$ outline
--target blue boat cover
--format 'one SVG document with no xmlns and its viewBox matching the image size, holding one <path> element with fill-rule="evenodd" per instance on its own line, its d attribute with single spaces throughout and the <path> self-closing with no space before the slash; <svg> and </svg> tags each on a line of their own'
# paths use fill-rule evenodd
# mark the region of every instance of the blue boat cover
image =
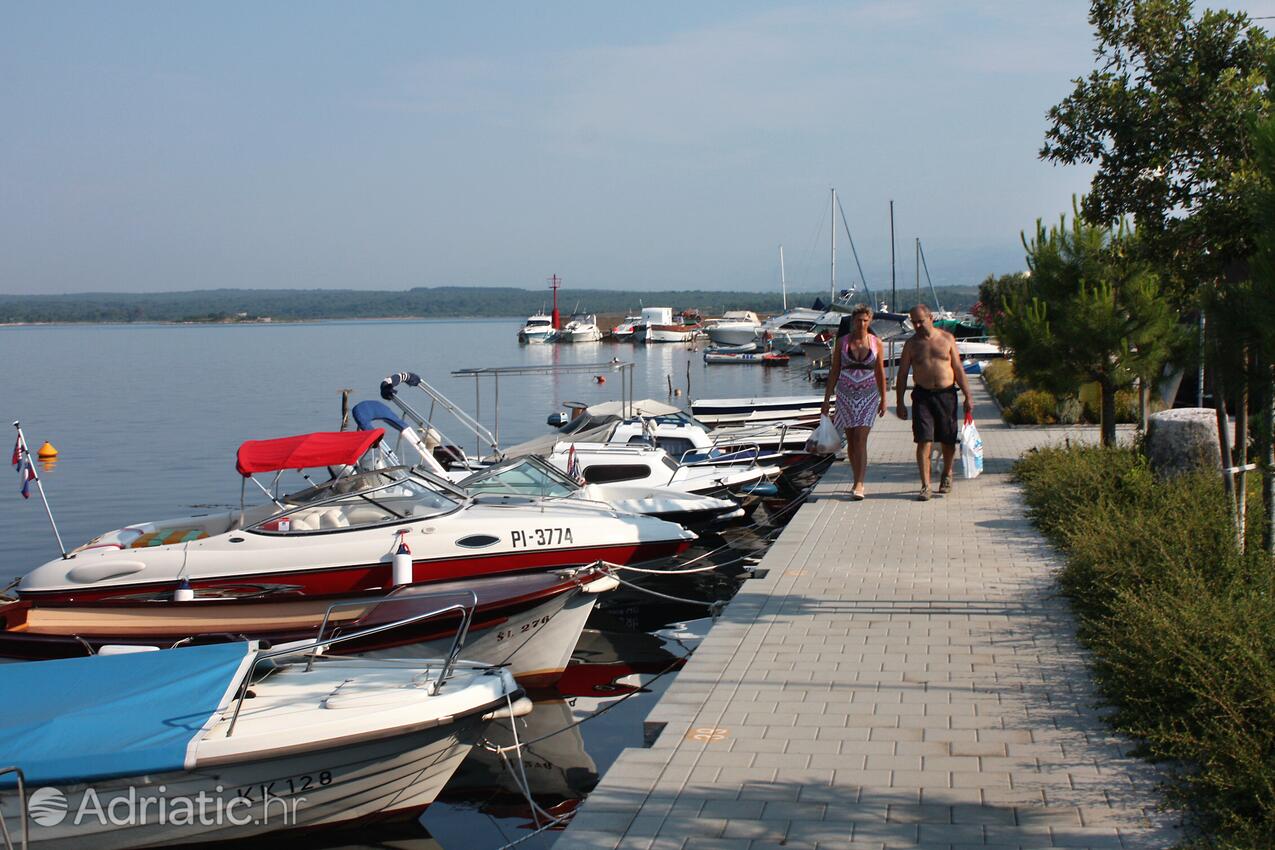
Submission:
<svg viewBox="0 0 1275 850">
<path fill-rule="evenodd" d="M 195 742 L 234 696 L 254 654 L 254 645 L 246 641 L 117 655 L 9 664 L 0 667 L 3 695 L 0 701 L 0 767 L 15 766 L 22 768 L 28 786 L 60 784 L 188 769 L 193 766 Z M 16 785 L 12 774 L 0 777 L 0 788 Z"/>
<path fill-rule="evenodd" d="M 354 405 L 351 413 L 360 431 L 372 430 L 376 427 L 373 423 L 377 420 L 382 421 L 401 432 L 408 427 L 406 422 L 394 414 L 392 410 L 381 401 L 373 400 L 365 400 Z"/>
</svg>

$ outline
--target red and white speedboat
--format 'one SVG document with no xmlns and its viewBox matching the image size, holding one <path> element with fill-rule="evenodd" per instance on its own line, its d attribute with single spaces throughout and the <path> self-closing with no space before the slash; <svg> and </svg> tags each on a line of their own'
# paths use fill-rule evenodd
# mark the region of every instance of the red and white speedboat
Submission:
<svg viewBox="0 0 1275 850">
<path fill-rule="evenodd" d="M 137 524 L 102 534 L 60 559 L 46 563 L 24 576 L 17 588 L 21 598 L 84 602 L 148 593 L 174 593 L 188 584 L 197 595 L 258 593 L 315 596 L 337 596 L 382 592 L 396 585 L 449 581 L 469 577 L 580 566 L 598 560 L 622 563 L 667 557 L 683 551 L 697 536 L 681 526 L 651 517 L 626 514 L 598 504 L 500 494 L 472 495 L 423 470 L 400 467 L 362 471 L 353 466 L 385 433 L 377 431 L 322 433 L 244 443 L 238 451 L 237 471 L 268 494 L 268 503 L 251 508 Z M 255 473 L 325 467 L 352 471 L 287 495 L 277 495 L 251 477 Z M 410 552 L 410 569 L 404 561 L 404 545 Z"/>
</svg>

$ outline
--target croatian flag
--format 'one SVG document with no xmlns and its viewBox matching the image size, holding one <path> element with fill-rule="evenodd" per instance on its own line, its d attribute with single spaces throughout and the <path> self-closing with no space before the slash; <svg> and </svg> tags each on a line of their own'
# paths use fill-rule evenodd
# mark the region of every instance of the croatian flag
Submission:
<svg viewBox="0 0 1275 850">
<path fill-rule="evenodd" d="M 21 487 L 20 492 L 24 499 L 29 498 L 30 483 L 36 479 L 36 474 L 25 451 L 18 453 L 15 449 L 15 454 L 21 454 L 17 464 Z"/>
<path fill-rule="evenodd" d="M 577 481 L 581 481 L 579 466 L 574 445 L 573 443 L 569 448 L 566 474 Z"/>
</svg>

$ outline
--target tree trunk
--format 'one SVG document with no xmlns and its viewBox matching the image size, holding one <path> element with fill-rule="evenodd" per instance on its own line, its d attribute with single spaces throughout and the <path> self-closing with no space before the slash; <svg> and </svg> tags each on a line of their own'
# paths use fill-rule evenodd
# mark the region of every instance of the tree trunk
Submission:
<svg viewBox="0 0 1275 850">
<path fill-rule="evenodd" d="M 1247 508 L 1247 494 L 1246 473 L 1243 468 L 1247 463 L 1249 387 L 1248 375 L 1244 373 L 1241 377 L 1236 401 L 1235 442 L 1232 452 L 1234 460 L 1232 465 L 1238 469 L 1235 474 L 1237 535 L 1241 553 L 1245 550 L 1246 542 Z M 1247 373 L 1249 360 L 1247 348 L 1242 351 L 1241 360 Z"/>
<path fill-rule="evenodd" d="M 1259 358 L 1257 373 L 1261 388 L 1261 408 L 1258 419 L 1259 425 L 1258 443 L 1260 462 L 1262 466 L 1262 491 L 1263 513 L 1262 546 L 1267 555 L 1275 556 L 1275 369 L 1263 359 Z"/>
<path fill-rule="evenodd" d="M 1242 538 L 1239 533 L 1239 522 L 1236 512 L 1234 477 L 1231 468 L 1233 464 L 1232 455 L 1231 437 L 1226 407 L 1226 399 L 1223 380 L 1219 369 L 1216 365 L 1212 371 L 1212 387 L 1219 440 L 1221 461 L 1223 469 L 1222 477 L 1228 510 L 1236 537 L 1237 549 L 1242 550 Z"/>
<path fill-rule="evenodd" d="M 1116 387 L 1107 380 L 1100 381 L 1101 395 L 1101 444 L 1105 447 L 1110 447 L 1116 445 Z"/>
</svg>

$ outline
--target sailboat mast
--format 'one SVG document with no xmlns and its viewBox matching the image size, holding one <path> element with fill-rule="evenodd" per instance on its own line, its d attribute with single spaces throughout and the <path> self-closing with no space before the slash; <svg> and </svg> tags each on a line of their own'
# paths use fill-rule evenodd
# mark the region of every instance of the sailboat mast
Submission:
<svg viewBox="0 0 1275 850">
<path fill-rule="evenodd" d="M 895 245 L 894 212 L 893 200 L 889 200 L 891 250 L 891 299 L 890 308 L 894 310 L 898 309 L 896 285 L 896 268 Z"/>
<path fill-rule="evenodd" d="M 915 286 L 917 303 L 921 302 L 920 287 L 920 241 L 918 236 L 915 240 L 915 255 L 916 277 Z"/>
<path fill-rule="evenodd" d="M 830 289 L 830 296 L 829 309 L 835 304 L 836 292 L 836 253 L 835 244 L 836 240 L 835 236 L 836 230 L 835 226 L 836 216 L 836 190 L 832 187 L 831 192 L 830 217 L 831 272 Z"/>
<path fill-rule="evenodd" d="M 787 313 L 786 288 L 786 280 L 784 266 L 784 258 L 783 247 L 781 243 L 779 246 L 779 255 L 781 275 L 781 288 L 783 299 L 783 311 Z"/>
</svg>

